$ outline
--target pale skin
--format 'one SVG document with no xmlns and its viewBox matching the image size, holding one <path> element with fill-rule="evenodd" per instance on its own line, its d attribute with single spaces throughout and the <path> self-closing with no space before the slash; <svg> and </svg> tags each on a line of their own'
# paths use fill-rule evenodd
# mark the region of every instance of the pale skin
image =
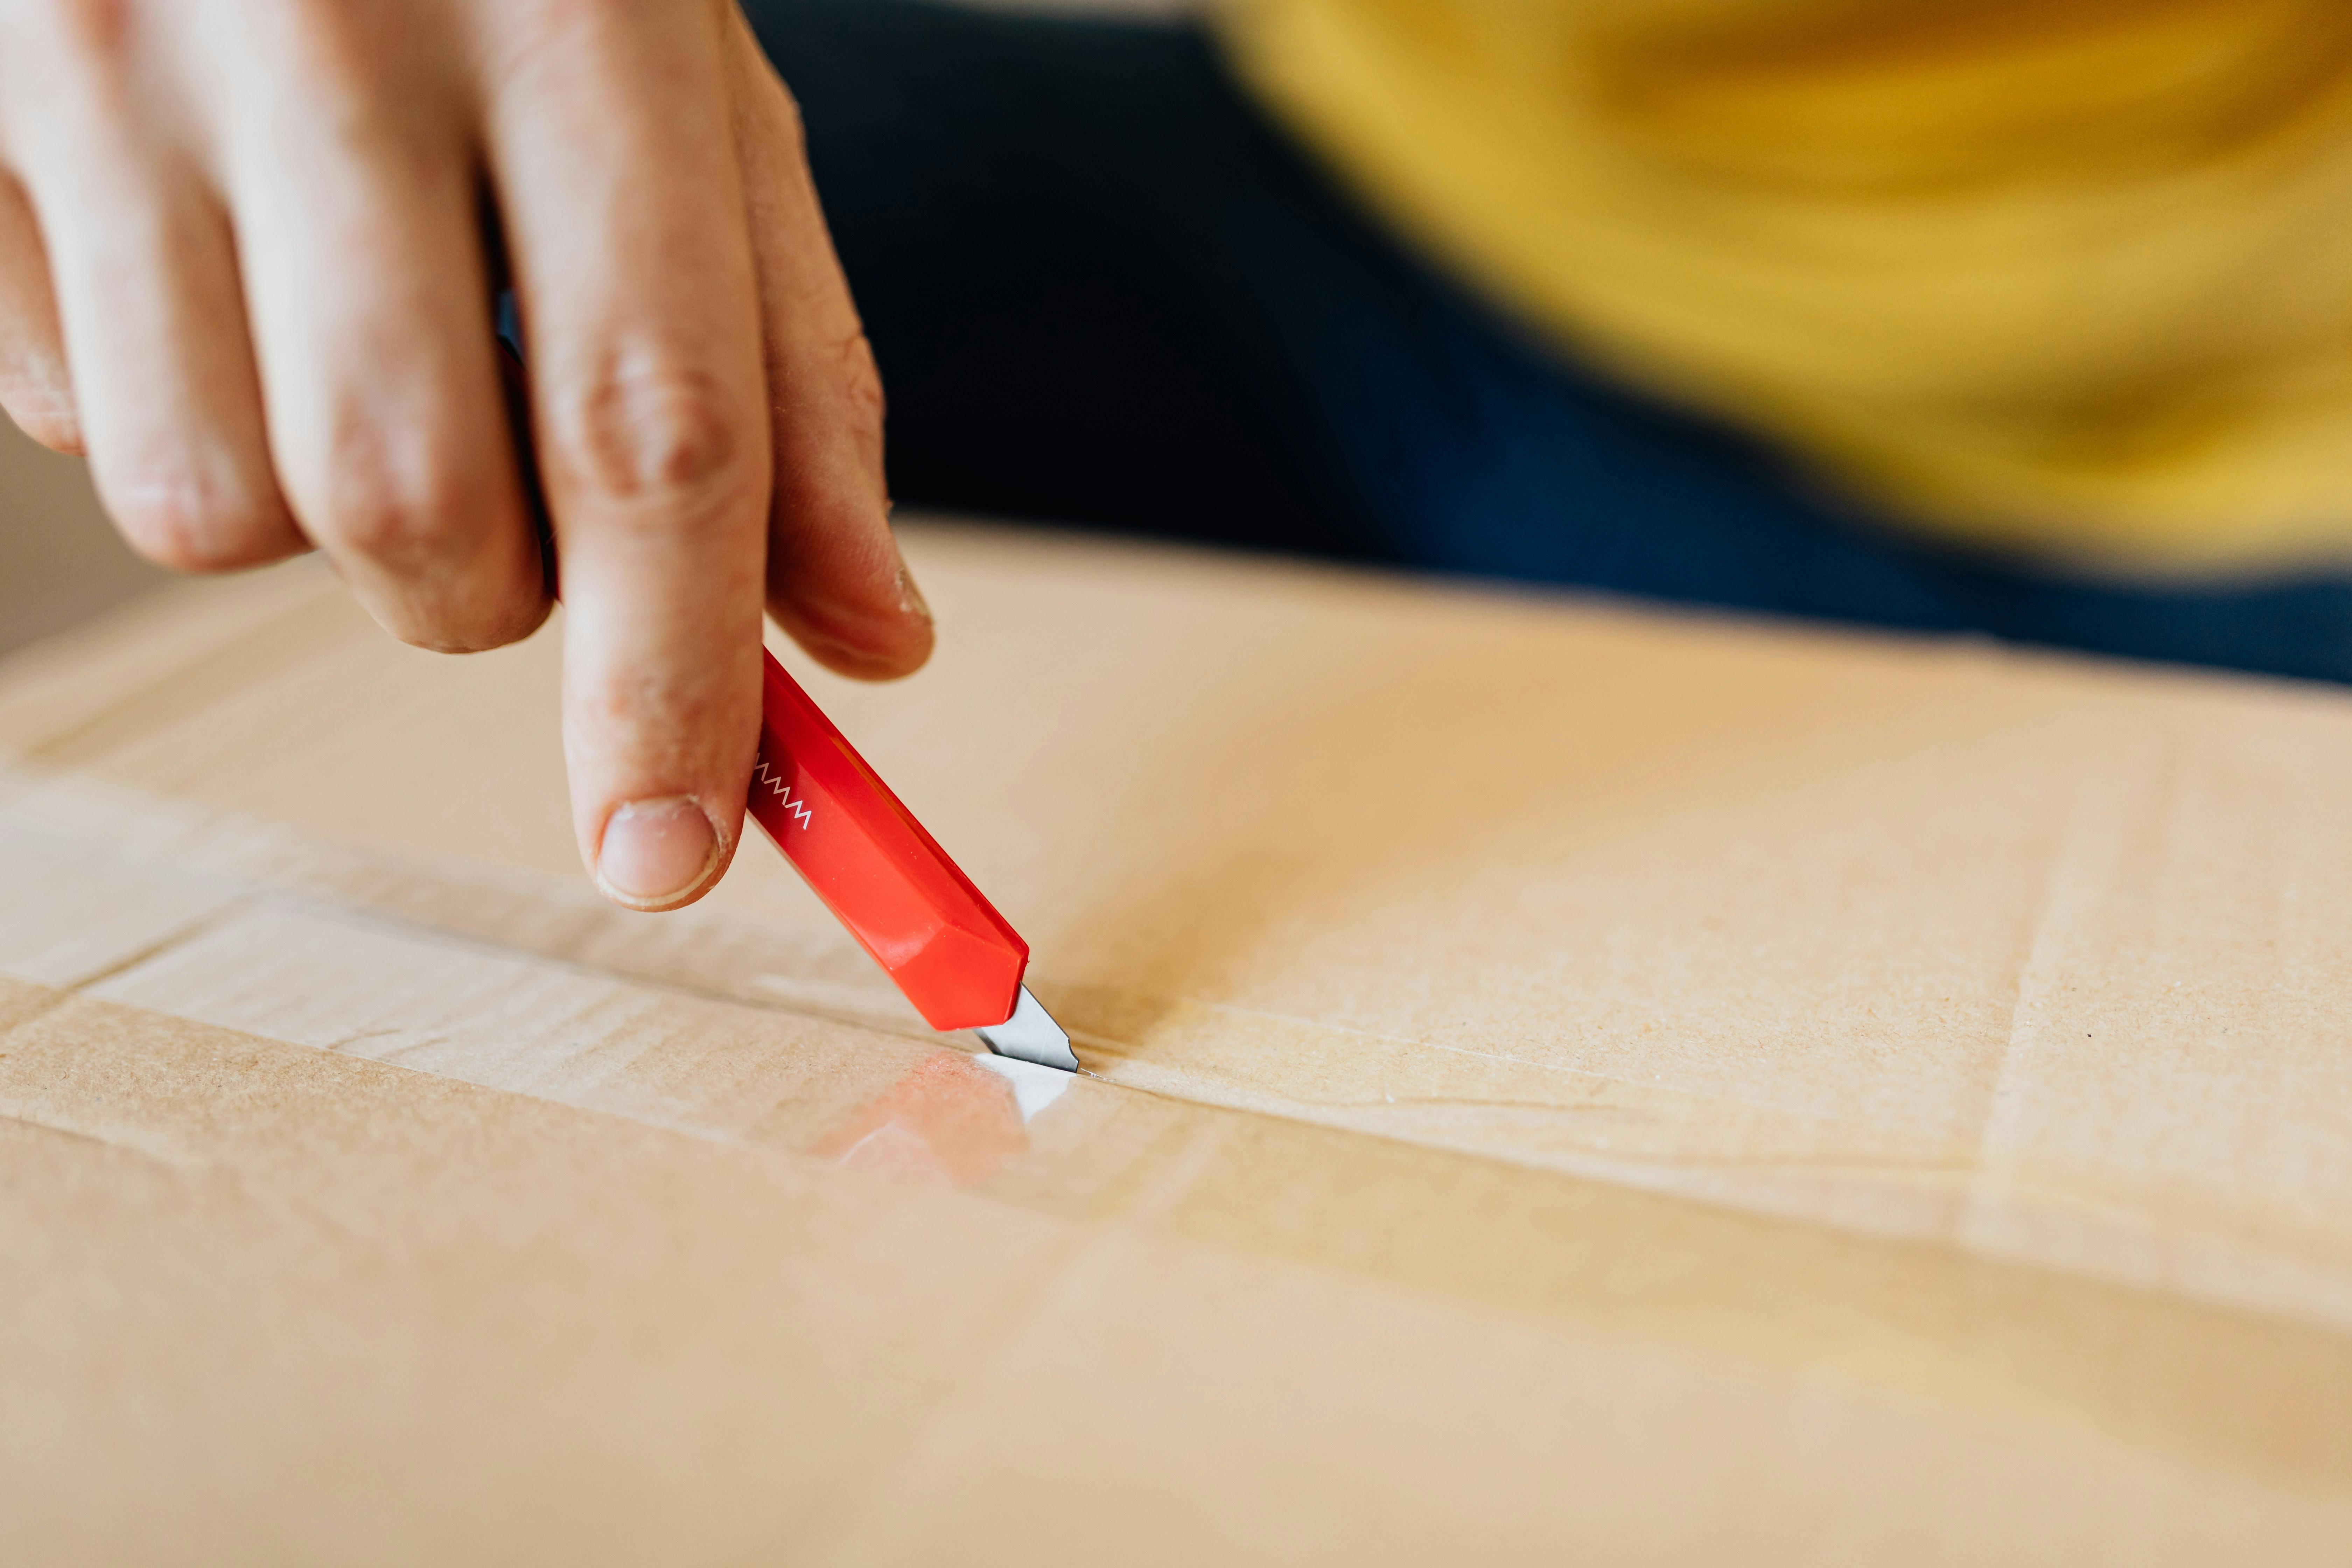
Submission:
<svg viewBox="0 0 2352 1568">
<path fill-rule="evenodd" d="M 372 616 L 405 642 L 454 652 L 492 648 L 530 634 L 551 608 L 491 331 L 495 243 L 500 243 L 529 339 L 528 404 L 565 602 L 563 724 L 574 824 L 583 858 L 608 898 L 646 910 L 686 905 L 716 883 L 739 839 L 756 739 L 762 609 L 823 663 L 862 678 L 904 675 L 929 657 L 932 624 L 892 539 L 882 463 L 882 391 L 803 159 L 797 111 L 730 0 L 0 0 L 0 408 L 52 449 L 84 454 L 116 526 L 144 554 L 183 571 L 232 571 L 319 549 Z"/>
</svg>

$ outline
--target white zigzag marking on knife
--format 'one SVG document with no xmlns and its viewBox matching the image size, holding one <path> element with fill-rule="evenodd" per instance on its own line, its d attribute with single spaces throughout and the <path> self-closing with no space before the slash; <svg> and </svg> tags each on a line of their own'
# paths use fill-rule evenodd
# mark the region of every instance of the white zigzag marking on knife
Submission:
<svg viewBox="0 0 2352 1568">
<path fill-rule="evenodd" d="M 801 826 L 807 826 L 813 816 L 803 800 L 795 800 L 782 775 L 775 772 L 762 757 L 755 768 L 751 780 L 755 787 L 763 784 L 797 818 Z"/>
</svg>

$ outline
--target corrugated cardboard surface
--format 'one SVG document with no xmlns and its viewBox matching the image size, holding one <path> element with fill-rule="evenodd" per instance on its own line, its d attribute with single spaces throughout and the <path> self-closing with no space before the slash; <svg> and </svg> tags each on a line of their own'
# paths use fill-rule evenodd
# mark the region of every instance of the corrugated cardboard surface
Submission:
<svg viewBox="0 0 2352 1568">
<path fill-rule="evenodd" d="M 762 843 L 693 911 L 640 918 L 601 906 L 579 876 L 562 795 L 551 639 L 464 661 L 395 647 L 310 565 L 186 590 L 0 669 L 0 1552 L 9 1562 L 2284 1563 L 2352 1559 L 2352 697 L 2330 691 L 1664 616 L 1057 539 L 929 527 L 908 547 L 945 631 L 936 668 L 904 687 L 811 689 L 1034 944 L 1033 979 L 1097 1076 L 1052 1079 L 932 1038 Z"/>
</svg>

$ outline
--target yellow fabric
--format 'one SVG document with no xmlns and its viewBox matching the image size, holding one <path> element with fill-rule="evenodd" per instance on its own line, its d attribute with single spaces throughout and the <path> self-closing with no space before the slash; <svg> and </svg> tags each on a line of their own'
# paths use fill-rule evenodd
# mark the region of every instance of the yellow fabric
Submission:
<svg viewBox="0 0 2352 1568">
<path fill-rule="evenodd" d="M 1654 389 L 1779 437 L 1843 480 L 1952 535 L 2113 566 L 2172 572 L 2352 560 L 2352 6 L 2344 0 L 1230 0 L 1222 26 L 1241 73 L 1379 207 L 1464 272 L 1584 353 Z"/>
</svg>

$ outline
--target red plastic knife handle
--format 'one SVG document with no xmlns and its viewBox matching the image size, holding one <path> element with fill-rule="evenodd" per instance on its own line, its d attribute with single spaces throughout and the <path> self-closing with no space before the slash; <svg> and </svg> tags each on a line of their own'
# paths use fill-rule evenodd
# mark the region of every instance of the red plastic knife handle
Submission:
<svg viewBox="0 0 2352 1568">
<path fill-rule="evenodd" d="M 764 652 L 763 715 L 759 758 L 750 791 L 750 813 L 828 908 L 885 970 L 933 1028 L 944 1031 L 1002 1025 L 1015 1012 L 1029 948 L 772 655 Z"/>
</svg>

